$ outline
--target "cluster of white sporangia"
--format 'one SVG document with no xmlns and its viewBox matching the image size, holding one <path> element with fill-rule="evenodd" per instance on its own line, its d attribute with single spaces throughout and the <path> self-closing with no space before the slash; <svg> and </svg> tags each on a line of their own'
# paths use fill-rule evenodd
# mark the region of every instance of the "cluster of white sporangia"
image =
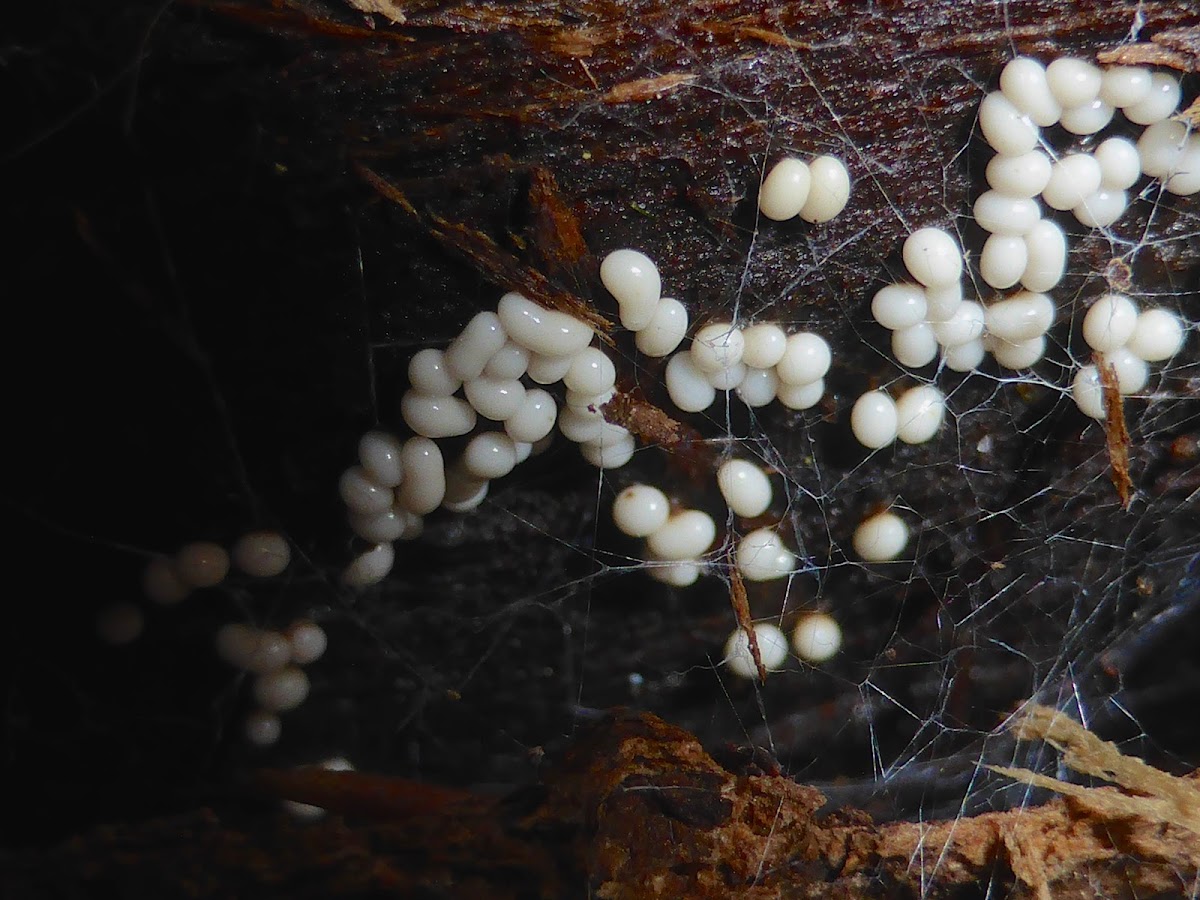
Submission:
<svg viewBox="0 0 1200 900">
<path fill-rule="evenodd" d="M 987 95 L 980 109 L 981 131 L 997 154 L 986 169 L 990 188 L 975 202 L 974 217 L 990 234 L 980 259 L 981 278 L 992 288 L 1018 290 L 985 306 L 963 296 L 964 256 L 955 239 L 941 228 L 919 228 L 904 241 L 903 260 L 913 281 L 890 285 L 875 293 L 870 310 L 879 323 L 892 331 L 892 350 L 899 363 L 915 370 L 941 357 L 947 369 L 970 373 L 989 352 L 1006 368 L 1023 369 L 1039 361 L 1058 309 L 1049 294 L 1066 271 L 1067 237 L 1054 220 L 1043 219 L 1037 198 L 1054 210 L 1071 210 L 1085 226 L 1106 227 L 1126 208 L 1128 191 L 1143 174 L 1162 179 L 1166 189 L 1182 195 L 1200 190 L 1200 142 L 1180 123 L 1168 120 L 1180 101 L 1179 83 L 1170 75 L 1125 66 L 1101 70 L 1080 60 L 1060 59 L 1048 67 L 1021 57 L 1004 68 L 1000 91 Z M 382 580 L 394 562 L 392 541 L 419 536 L 423 516 L 440 507 L 462 513 L 482 503 L 492 479 L 502 477 L 552 439 L 555 424 L 596 467 L 614 469 L 629 461 L 636 445 L 628 430 L 605 421 L 600 409 L 615 393 L 616 368 L 585 322 L 508 292 L 495 311 L 478 313 L 446 350 L 424 349 L 412 359 L 401 413 L 415 436 L 403 441 L 377 430 L 363 437 L 359 463 L 342 474 L 341 491 L 354 531 L 371 544 L 343 573 L 344 583 L 360 587 Z M 793 410 L 809 409 L 821 399 L 833 354 L 824 338 L 809 332 L 789 334 L 776 322 L 709 322 L 697 330 L 686 350 L 676 352 L 688 332 L 689 315 L 682 303 L 663 294 L 656 264 L 636 249 L 610 252 L 600 267 L 601 281 L 618 303 L 620 322 L 646 357 L 668 357 L 664 378 L 669 400 L 684 413 L 707 410 L 724 390 L 752 409 L 777 400 Z M 711 516 L 696 509 L 673 509 L 661 489 L 640 483 L 620 492 L 612 511 L 619 529 L 644 541 L 651 576 L 679 588 L 697 581 L 717 532 Z M 1168 359 L 1183 345 L 1180 318 L 1161 308 L 1138 313 L 1128 298 L 1105 294 L 1085 317 L 1084 338 L 1117 367 L 1120 390 L 1133 393 L 1145 385 L 1145 362 Z M 773 166 L 761 185 L 758 208 L 767 219 L 826 222 L 844 209 L 850 193 L 850 178 L 841 160 L 823 155 L 808 163 L 790 156 Z M 885 390 L 872 390 L 856 400 L 849 419 L 853 435 L 869 449 L 932 440 L 945 418 L 945 397 L 933 384 L 921 384 L 893 398 Z M 760 527 L 739 538 L 735 562 L 742 577 L 755 582 L 788 576 L 797 561 L 773 527 Z M 735 516 L 753 519 L 771 506 L 771 485 L 764 471 L 744 460 L 727 460 L 718 472 L 718 487 Z M 909 542 L 908 525 L 887 509 L 865 518 L 852 536 L 855 554 L 866 563 L 899 559 Z M 1093 151 L 1055 155 L 1038 129 L 1057 124 L 1073 134 L 1090 135 L 1104 129 L 1118 108 L 1128 122 L 1149 125 L 1137 144 L 1114 136 Z M 823 612 L 801 618 L 791 641 L 797 655 L 814 663 L 832 657 L 842 641 L 836 622 Z M 1087 365 L 1076 377 L 1075 398 L 1088 415 L 1103 417 L 1096 367 Z M 787 642 L 773 625 L 760 623 L 758 641 L 768 670 L 786 661 Z M 731 634 L 725 657 L 733 672 L 752 675 L 747 637 L 740 629 Z M 472 434 L 461 457 L 447 467 L 436 440 Z M 560 381 L 566 388 L 561 401 L 550 393 Z"/>
<path fill-rule="evenodd" d="M 273 744 L 279 739 L 282 727 L 279 714 L 297 708 L 307 699 L 310 685 L 303 667 L 320 659 L 327 647 L 327 638 L 323 629 L 313 621 L 303 619 L 295 621 L 281 631 L 262 629 L 242 623 L 228 623 L 218 630 L 215 641 L 218 654 L 226 663 L 255 676 L 251 691 L 257 707 L 244 720 L 244 734 L 249 742 L 262 746 Z"/>
<path fill-rule="evenodd" d="M 194 591 L 218 586 L 224 581 L 231 568 L 231 552 L 215 542 L 195 541 L 182 546 L 173 557 L 154 555 L 143 570 L 142 591 L 148 600 L 163 606 L 175 606 L 187 599 Z M 272 531 L 257 531 L 242 535 L 232 547 L 232 562 L 241 572 L 254 577 L 272 577 L 281 573 L 290 561 L 290 548 L 282 535 Z M 123 602 L 105 608 L 98 616 L 96 623 L 98 636 L 107 643 L 118 645 L 128 644 L 140 637 L 145 623 L 141 610 L 135 603 Z"/>
<path fill-rule="evenodd" d="M 1021 56 L 1009 62 L 1001 73 L 1000 91 L 989 93 L 980 105 L 979 120 L 983 136 L 996 153 L 985 170 L 989 188 L 974 202 L 974 219 L 990 234 L 979 258 L 980 278 L 995 290 L 1017 290 L 986 305 L 962 298 L 962 253 L 952 236 L 938 228 L 921 228 L 906 238 L 902 258 L 915 283 L 888 284 L 873 297 L 872 316 L 892 332 L 892 350 L 899 363 L 916 369 L 935 361 L 940 348 L 946 368 L 966 373 L 979 366 L 989 351 L 1004 368 L 1021 369 L 1034 365 L 1044 356 L 1047 332 L 1056 319 L 1057 306 L 1049 293 L 1065 275 L 1067 236 L 1055 221 L 1043 218 L 1038 198 L 1053 211 L 1071 210 L 1080 224 L 1104 228 L 1115 222 L 1128 206 L 1128 192 L 1144 175 L 1160 179 L 1165 190 L 1182 196 L 1200 191 L 1200 137 L 1172 117 L 1181 97 L 1179 81 L 1170 74 L 1124 65 L 1102 69 L 1079 59 L 1059 58 L 1048 66 Z M 1104 363 L 1114 364 L 1121 394 L 1140 392 L 1148 378 L 1147 362 L 1167 360 L 1180 350 L 1184 336 L 1182 323 L 1174 312 L 1156 307 L 1139 314 L 1129 298 L 1108 294 L 1097 299 L 1084 319 L 1084 339 Z M 1092 152 L 1076 151 L 1058 156 L 1044 140 L 1039 129 L 1057 125 L 1081 137 L 1099 133 L 1112 121 L 1118 108 L 1127 123 L 1148 126 L 1136 143 L 1120 136 L 1100 141 Z M 856 435 L 868 448 L 887 445 L 892 415 L 886 399 L 876 392 L 864 398 Z M 1095 418 L 1104 418 L 1098 367 L 1086 364 L 1075 376 L 1072 393 L 1081 411 Z"/>
<path fill-rule="evenodd" d="M 250 742 L 264 746 L 276 742 L 282 730 L 278 713 L 298 707 L 308 697 L 308 678 L 300 668 L 321 658 L 327 645 L 325 631 L 312 620 L 298 619 L 282 631 L 265 630 L 241 623 L 227 623 L 216 632 L 215 645 L 219 658 L 256 677 L 252 690 L 257 706 L 244 721 L 244 733 Z M 241 535 L 228 550 L 216 542 L 196 541 L 184 545 L 172 557 L 158 556 L 151 559 L 143 571 L 143 591 L 148 600 L 163 606 L 176 606 L 196 591 L 221 586 L 232 567 L 253 578 L 271 578 L 284 573 L 292 557 L 287 539 L 275 531 L 254 531 Z M 99 615 L 96 626 L 101 637 L 111 644 L 126 644 L 140 636 L 145 620 L 136 604 L 121 603 L 107 609 Z"/>
</svg>

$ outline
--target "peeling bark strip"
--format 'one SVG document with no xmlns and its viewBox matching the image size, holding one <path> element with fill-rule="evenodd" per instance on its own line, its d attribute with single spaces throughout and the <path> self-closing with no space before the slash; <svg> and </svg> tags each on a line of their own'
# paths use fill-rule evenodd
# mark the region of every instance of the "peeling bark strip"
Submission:
<svg viewBox="0 0 1200 900">
<path fill-rule="evenodd" d="M 1130 65 L 1157 65 L 1172 68 L 1185 73 L 1200 72 L 1200 27 L 1183 27 L 1161 31 L 1151 36 L 1151 42 L 1126 45 L 1098 53 L 1097 60 L 1105 64 Z"/>
<path fill-rule="evenodd" d="M 1097 357 L 1096 361 L 1102 386 L 1105 415 L 1104 423 L 1107 448 L 1110 461 L 1112 481 L 1124 509 L 1128 509 L 1131 501 L 1133 484 L 1130 473 L 1130 438 L 1125 421 L 1123 401 L 1119 391 L 1116 369 L 1113 364 Z"/>
<path fill-rule="evenodd" d="M 567 313 L 589 324 L 605 342 L 612 344 L 608 333 L 614 325 L 582 299 L 554 286 L 547 277 L 533 267 L 524 265 L 502 250 L 490 236 L 459 223 L 452 223 L 432 213 L 423 214 L 416 209 L 403 190 L 367 166 L 355 162 L 355 171 L 380 195 L 396 204 L 421 224 L 429 235 L 447 249 L 465 258 L 478 272 L 499 285 L 516 290 L 542 306 Z M 568 237 L 572 249 L 583 242 L 577 228 Z M 578 254 L 569 249 L 561 257 L 578 259 Z M 559 205 L 548 213 L 553 220 L 556 211 L 560 214 L 565 207 Z M 538 190 L 544 191 L 547 186 L 544 182 Z"/>
<path fill-rule="evenodd" d="M 694 81 L 699 76 L 694 73 L 673 73 L 667 75 L 645 78 L 618 84 L 606 92 L 602 98 L 605 102 L 615 104 L 641 101 L 655 99 L 676 88 Z"/>
<path fill-rule="evenodd" d="M 612 399 L 599 408 L 607 422 L 624 427 L 644 443 L 654 445 L 669 451 L 668 461 L 693 479 L 706 479 L 711 477 L 716 461 L 710 448 L 699 431 L 672 418 L 659 408 L 645 400 L 635 388 L 633 391 L 617 391 Z"/>
<path fill-rule="evenodd" d="M 728 563 L 728 570 L 730 574 L 730 595 L 731 603 L 738 625 L 747 636 L 750 652 L 758 673 L 761 684 L 766 682 L 767 674 L 761 655 L 752 619 L 743 579 L 733 557 L 734 551 L 731 547 Z"/>
<path fill-rule="evenodd" d="M 541 784 L 497 798 L 421 785 L 403 779 L 313 770 L 265 775 L 258 780 L 292 799 L 321 800 L 386 820 L 386 824 L 349 824 L 335 817 L 305 827 L 282 816 L 246 827 L 244 813 L 227 822 L 211 811 L 133 826 L 103 828 L 18 864 L 0 862 L 0 881 L 7 900 L 108 895 L 120 884 L 128 897 L 188 896 L 200 900 L 239 895 L 258 900 L 395 896 L 541 898 L 589 896 L 611 900 L 766 898 L 835 898 L 879 896 L 882 884 L 894 898 L 950 898 L 984 886 L 996 896 L 1079 899 L 1176 894 L 1200 874 L 1200 844 L 1194 831 L 1200 784 L 1195 775 L 1177 779 L 1126 757 L 1053 709 L 1034 707 L 1015 726 L 1022 739 L 1044 739 L 1063 749 L 1065 764 L 1110 779 L 1144 796 L 1057 783 L 1050 786 L 1071 796 L 1036 807 L 942 822 L 899 823 L 877 827 L 866 814 L 851 810 L 821 818 L 824 795 L 782 776 L 733 773 L 715 762 L 692 735 L 651 715 L 617 711 L 581 731 L 561 757 L 546 767 Z"/>
</svg>

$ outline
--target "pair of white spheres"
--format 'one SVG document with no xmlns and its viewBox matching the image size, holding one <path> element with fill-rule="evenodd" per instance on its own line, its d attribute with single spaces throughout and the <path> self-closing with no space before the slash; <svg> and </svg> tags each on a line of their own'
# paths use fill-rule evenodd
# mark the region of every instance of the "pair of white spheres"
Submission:
<svg viewBox="0 0 1200 900">
<path fill-rule="evenodd" d="M 870 391 L 859 397 L 851 411 L 851 431 L 862 446 L 874 450 L 889 446 L 898 438 L 908 444 L 922 443 L 934 438 L 943 421 L 945 413 L 945 398 L 941 391 L 931 385 L 921 385 L 908 390 L 895 402 L 883 390 Z"/>
<path fill-rule="evenodd" d="M 835 156 L 822 155 L 807 163 L 795 157 L 784 158 L 774 166 L 763 181 L 759 194 L 759 210 L 767 219 L 783 221 L 798 217 L 810 223 L 824 223 L 836 217 L 847 205 L 851 188 L 849 174 L 843 162 Z"/>
<path fill-rule="evenodd" d="M 793 631 L 792 646 L 799 658 L 811 664 L 825 662 L 837 654 L 842 644 L 841 628 L 833 617 L 823 613 L 809 613 L 800 618 Z M 788 639 L 780 628 L 770 623 L 756 623 L 752 626 L 763 666 L 768 672 L 781 670 L 786 664 L 789 650 Z M 723 662 L 732 674 L 746 680 L 758 680 L 758 671 L 750 647 L 749 637 L 740 626 L 731 633 L 725 644 Z"/>
</svg>

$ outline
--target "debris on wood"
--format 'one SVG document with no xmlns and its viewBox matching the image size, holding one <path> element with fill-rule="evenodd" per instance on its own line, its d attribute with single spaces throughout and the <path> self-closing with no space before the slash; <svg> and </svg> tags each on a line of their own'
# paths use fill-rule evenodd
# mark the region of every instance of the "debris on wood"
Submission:
<svg viewBox="0 0 1200 900">
<path fill-rule="evenodd" d="M 1130 473 L 1130 438 L 1125 420 L 1123 401 L 1119 390 L 1116 370 L 1112 363 L 1098 358 L 1097 363 L 1103 394 L 1105 413 L 1104 423 L 1107 448 L 1110 461 L 1112 481 L 1124 509 L 1128 509 L 1132 499 L 1133 484 Z"/>
</svg>

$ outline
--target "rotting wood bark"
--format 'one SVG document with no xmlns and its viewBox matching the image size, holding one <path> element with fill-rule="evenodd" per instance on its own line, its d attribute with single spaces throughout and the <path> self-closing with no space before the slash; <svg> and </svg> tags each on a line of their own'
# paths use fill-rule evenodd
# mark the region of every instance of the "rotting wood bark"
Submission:
<svg viewBox="0 0 1200 900">
<path fill-rule="evenodd" d="M 262 773 L 260 785 L 296 800 L 338 807 L 349 815 L 304 827 L 281 817 L 254 831 L 209 811 L 138 826 L 101 829 L 18 865 L 7 860 L 3 873 L 6 900 L 30 900 L 52 896 L 97 896 L 118 884 L 126 896 L 188 896 L 199 899 L 242 893 L 261 898 L 401 896 L 474 897 L 724 898 L 938 897 L 961 896 L 964 887 L 987 884 L 1014 897 L 1125 897 L 1179 890 L 1200 872 L 1195 813 L 1177 805 L 1195 802 L 1197 780 L 1173 778 L 1125 758 L 1052 709 L 1034 708 L 1018 719 L 1022 739 L 1045 739 L 1064 750 L 1064 763 L 1117 781 L 1140 798 L 1113 789 L 1057 784 L 1069 797 L 1042 806 L 940 823 L 901 823 L 877 827 L 861 812 L 825 813 L 822 793 L 781 776 L 727 770 L 715 762 L 691 735 L 653 716 L 617 711 L 582 732 L 562 757 L 548 766 L 540 785 L 497 798 L 350 773 L 311 771 Z"/>
</svg>

